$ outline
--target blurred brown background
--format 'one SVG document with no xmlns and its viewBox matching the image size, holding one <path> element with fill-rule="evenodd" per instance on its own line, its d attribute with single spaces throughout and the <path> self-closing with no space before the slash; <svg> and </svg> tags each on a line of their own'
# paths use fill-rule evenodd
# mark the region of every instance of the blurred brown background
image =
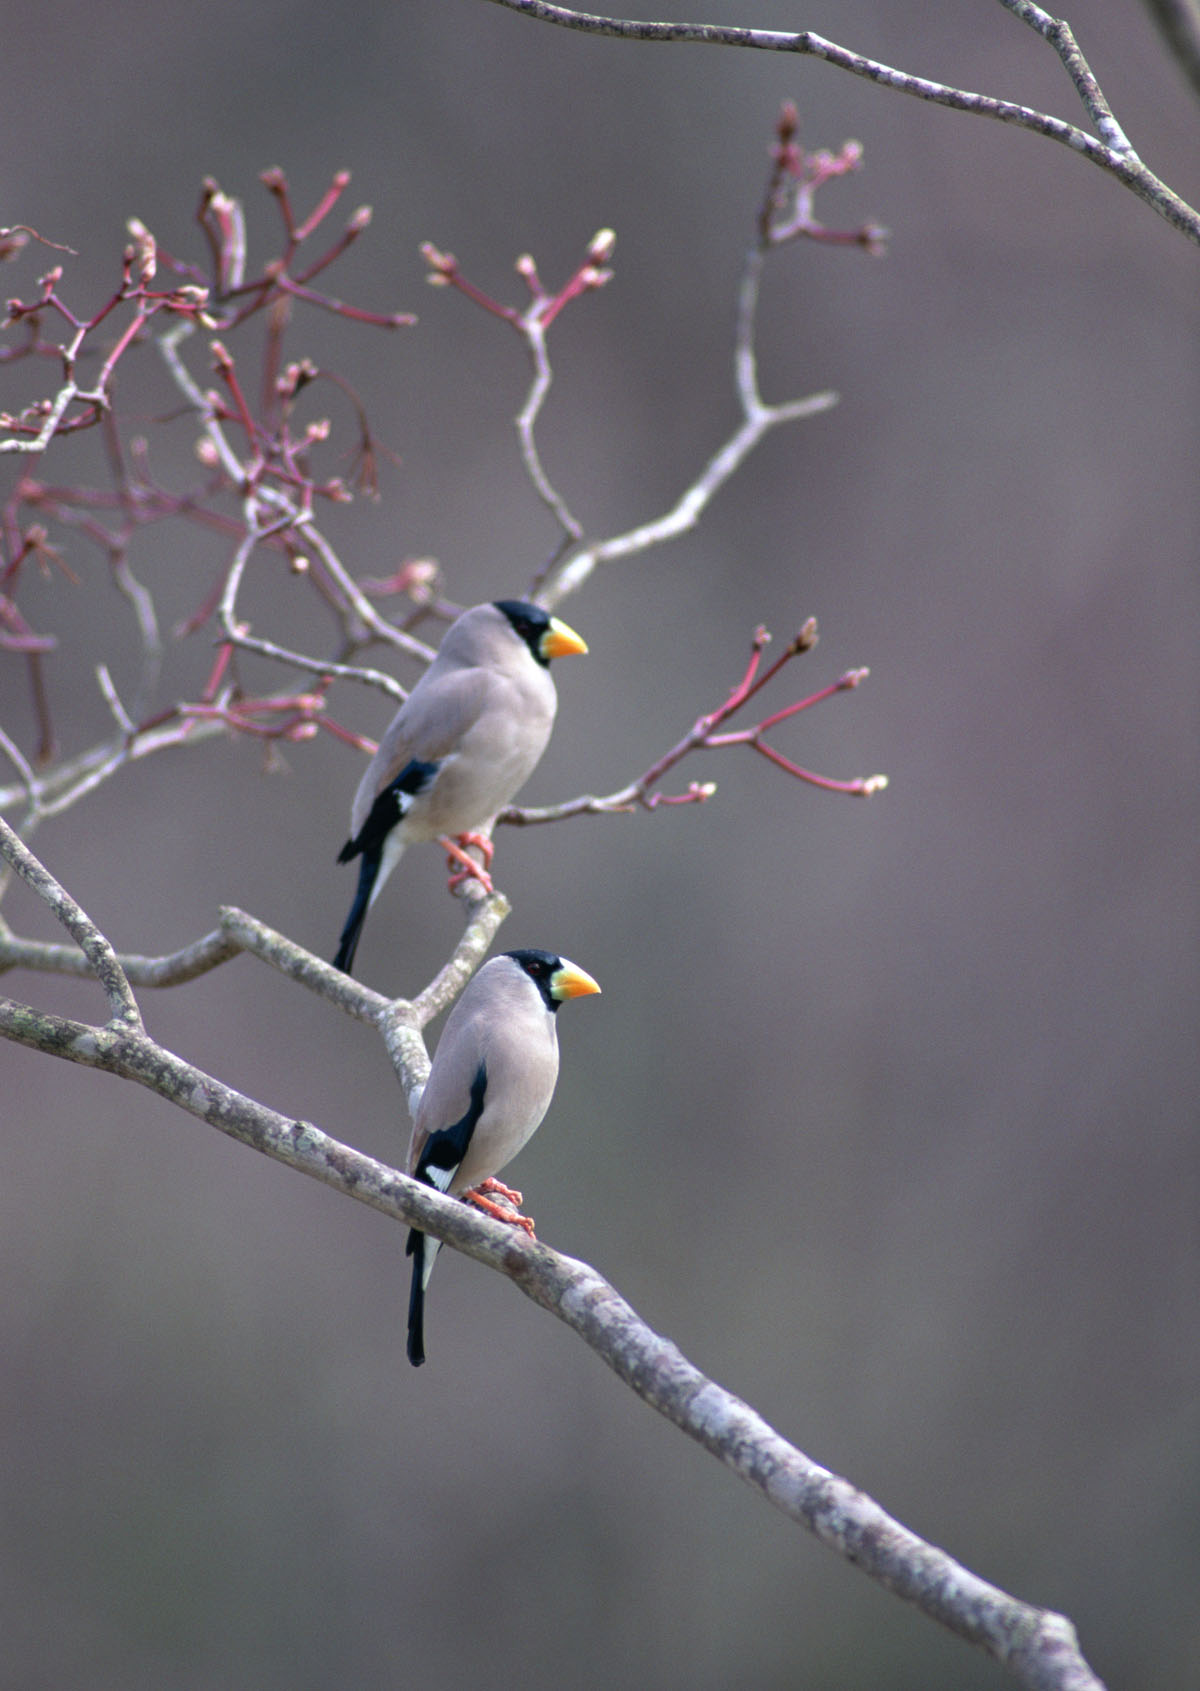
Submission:
<svg viewBox="0 0 1200 1691">
<path fill-rule="evenodd" d="M 456 251 L 472 278 L 517 301 L 512 259 L 529 249 L 557 282 L 602 224 L 616 228 L 615 282 L 561 319 L 542 441 L 549 469 L 592 531 L 609 534 L 668 505 L 729 430 L 732 299 L 780 100 L 794 98 L 808 145 L 862 139 L 866 168 L 819 203 L 832 224 L 876 218 L 894 231 L 887 260 L 805 246 L 772 261 L 760 336 L 767 397 L 838 388 L 834 413 L 772 436 L 689 538 L 601 574 L 565 608 L 593 655 L 560 668 L 560 729 L 526 796 L 533 803 L 624 784 L 726 693 L 759 620 L 782 636 L 816 613 L 823 639 L 768 703 L 869 663 L 870 683 L 779 733 L 790 756 L 836 775 L 889 773 L 890 791 L 867 804 L 808 791 L 745 751 L 698 757 L 680 773 L 721 784 L 707 808 L 501 836 L 498 878 L 516 905 L 502 942 L 558 947 L 597 975 L 606 995 L 562 1017 L 563 1077 L 550 1119 L 513 1171 L 548 1242 L 597 1264 L 654 1324 L 797 1443 L 992 1580 L 1074 1617 L 1090 1660 L 1113 1687 L 1179 1688 L 1200 1674 L 1196 950 L 1198 251 L 1065 147 L 895 96 L 809 60 L 590 40 L 472 2 L 66 5 L 8 10 L 1 122 L 5 223 L 24 222 L 80 250 L 67 275 L 81 305 L 104 297 L 132 213 L 174 251 L 200 252 L 191 218 L 202 175 L 245 198 L 258 259 L 277 228 L 257 171 L 281 164 L 305 208 L 340 165 L 376 220 L 334 281 L 343 298 L 421 316 L 394 337 L 302 313 L 290 341 L 356 381 L 401 467 L 327 526 L 359 575 L 432 553 L 460 602 L 521 591 L 555 538 L 518 465 L 511 425 L 527 376 L 515 336 L 422 279 L 420 240 Z M 446 1255 L 432 1287 L 427 1369 L 404 1362 L 401 1230 L 113 1081 L 8 1047 L 1 1050 L 5 1691 L 220 1691 L 476 1684 L 690 1691 L 1001 1686 L 1003 1674 L 847 1570 L 634 1400 L 578 1342 L 498 1279 Z M 246 742 L 148 762 L 37 835 L 37 850 L 123 950 L 167 951 L 205 932 L 230 901 L 330 955 L 352 890 L 335 861 L 360 763 L 323 737 L 271 776 Z M 379 1042 L 245 958 L 195 985 L 144 999 L 157 1038 L 261 1098 L 391 1161 L 403 1157 L 408 1122 Z M 818 31 L 902 67 L 1079 117 L 1069 83 L 1048 49 L 993 2 L 790 5 L 743 2 L 674 13 Z M 1197 107 L 1139 5 L 1110 0 L 1070 16 L 1136 148 L 1188 199 L 1200 193 Z M 51 671 L 68 750 L 105 732 L 92 665 L 132 675 L 128 612 L 82 539 L 65 538 L 81 587 L 37 586 L 27 612 L 63 637 Z M 366 928 L 362 976 L 397 993 L 421 985 L 459 931 L 436 852 L 409 857 Z M 169 619 L 192 607 L 225 554 L 212 537 L 149 529 L 133 556 Z M 303 637 L 308 600 L 267 560 L 246 600 L 261 631 Z M 4 990 L 93 1018 L 102 1002 L 85 986 L 10 974 Z M 212 656 L 206 635 L 172 655 L 163 700 L 194 690 Z M 0 721 L 29 744 L 24 670 L 0 667 Z M 387 706 L 360 688 L 337 690 L 335 714 L 374 733 Z M 61 453 L 55 478 L 92 474 L 87 443 Z M 51 938 L 46 915 L 14 895 L 18 929 Z M 25 294 L 46 260 L 36 252 L 3 280 Z"/>
</svg>

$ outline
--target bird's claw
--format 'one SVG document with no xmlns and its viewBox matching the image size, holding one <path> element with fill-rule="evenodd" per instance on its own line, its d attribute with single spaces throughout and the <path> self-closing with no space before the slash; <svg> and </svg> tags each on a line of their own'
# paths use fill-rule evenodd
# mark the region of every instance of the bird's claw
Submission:
<svg viewBox="0 0 1200 1691">
<path fill-rule="evenodd" d="M 521 1192 L 506 1185 L 495 1177 L 487 1177 L 475 1190 L 484 1193 L 496 1193 L 518 1208 L 523 1204 L 524 1200 Z"/>
<path fill-rule="evenodd" d="M 533 1220 L 526 1216 L 515 1214 L 505 1206 L 494 1202 L 483 1194 L 482 1188 L 474 1188 L 463 1194 L 464 1200 L 473 1204 L 486 1214 L 499 1221 L 522 1228 L 532 1241 L 536 1238 Z M 497 1189 L 499 1182 L 492 1188 Z"/>
<path fill-rule="evenodd" d="M 494 886 L 486 868 L 477 863 L 457 840 L 441 835 L 439 842 L 447 852 L 447 869 L 453 869 L 455 864 L 462 865 L 450 877 L 448 885 L 452 892 L 467 881 L 473 880 L 479 883 L 487 894 L 494 894 Z M 494 850 L 491 842 L 484 840 L 482 836 L 460 836 L 459 838 L 483 850 L 489 863 Z"/>
<path fill-rule="evenodd" d="M 488 835 L 479 832 L 471 831 L 454 837 L 462 848 L 473 846 L 477 848 L 483 853 L 485 866 L 490 867 L 494 854 L 495 847 L 494 842 Z"/>
</svg>

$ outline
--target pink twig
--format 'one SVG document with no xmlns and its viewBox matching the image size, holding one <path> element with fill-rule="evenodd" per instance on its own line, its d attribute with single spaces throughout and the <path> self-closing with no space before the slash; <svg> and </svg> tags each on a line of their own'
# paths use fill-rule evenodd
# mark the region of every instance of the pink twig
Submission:
<svg viewBox="0 0 1200 1691">
<path fill-rule="evenodd" d="M 520 314 L 514 307 L 502 305 L 466 279 L 461 273 L 456 256 L 443 252 L 430 242 L 422 243 L 420 251 L 430 268 L 429 282 L 436 286 L 451 286 L 487 312 L 515 325 L 519 324 Z"/>
<path fill-rule="evenodd" d="M 226 641 L 220 644 L 213 666 L 201 694 L 201 703 L 210 704 L 215 700 L 230 664 L 234 648 L 230 642 Z"/>
<path fill-rule="evenodd" d="M 417 320 L 415 314 L 402 312 L 379 313 L 347 304 L 341 300 L 322 294 L 281 273 L 273 281 L 280 292 L 300 299 L 352 321 L 391 329 L 414 325 Z"/>
<path fill-rule="evenodd" d="M 301 244 L 326 217 L 350 183 L 351 175 L 349 170 L 343 169 L 335 172 L 330 185 L 306 220 L 300 225 L 290 232 L 295 245 Z"/>
<path fill-rule="evenodd" d="M 527 284 L 532 300 L 524 310 L 498 302 L 464 276 L 454 255 L 440 250 L 433 243 L 425 242 L 420 250 L 430 268 L 429 281 L 435 285 L 451 286 L 483 309 L 509 323 L 528 340 L 534 328 L 546 330 L 568 303 L 582 294 L 603 287 L 611 278 L 611 272 L 604 267 L 613 250 L 614 238 L 609 230 L 602 230 L 593 238 L 583 262 L 557 293 L 550 293 L 541 282 L 535 261 L 530 255 L 522 255 L 516 262 L 516 268 Z"/>
<path fill-rule="evenodd" d="M 742 743 L 762 735 L 778 723 L 821 702 L 837 693 L 857 686 L 870 674 L 866 668 L 847 672 L 835 682 L 802 700 L 794 702 L 767 717 L 752 729 L 720 735 L 708 734 L 704 743 L 709 746 Z M 796 651 L 809 649 L 793 647 L 744 698 L 738 699 L 732 707 L 724 707 L 721 713 L 707 720 L 714 723 L 725 718 L 770 679 Z"/>
<path fill-rule="evenodd" d="M 321 716 L 319 720 L 319 726 L 343 742 L 372 756 L 376 746 L 374 742 L 358 733 L 348 729 L 326 716 Z"/>
<path fill-rule="evenodd" d="M 770 637 L 761 625 L 752 638 L 750 658 L 743 676 L 720 707 L 698 719 L 688 733 L 627 788 L 602 798 L 590 795 L 538 810 L 513 808 L 502 812 L 500 820 L 521 825 L 548 822 L 579 814 L 601 814 L 703 802 L 716 792 L 715 782 L 692 782 L 683 793 L 666 794 L 657 783 L 692 751 L 746 744 L 793 777 L 821 788 L 854 796 L 868 796 L 887 787 L 886 777 L 879 775 L 844 781 L 816 774 L 799 766 L 765 742 L 764 735 L 778 723 L 838 693 L 856 688 L 868 675 L 866 668 L 847 671 L 834 683 L 767 716 L 751 728 L 720 733 L 713 731 L 761 691 L 791 659 L 812 649 L 818 641 L 816 620 L 807 620 L 775 662 L 760 674 L 763 653 Z"/>
<path fill-rule="evenodd" d="M 788 100 L 782 107 L 771 152 L 772 172 L 759 218 L 759 240 L 764 249 L 803 237 L 829 244 L 858 246 L 878 257 L 884 252 L 888 231 L 871 222 L 853 230 L 830 230 L 817 220 L 813 209 L 816 192 L 826 183 L 860 168 L 863 148 L 858 141 L 846 141 L 837 154 L 822 149 L 809 154 L 797 143 L 798 115 L 795 105 Z"/>
<path fill-rule="evenodd" d="M 62 375 L 49 397 L 26 400 L 0 419 L 0 453 L 17 454 L 17 467 L 38 460 L 57 437 L 103 424 L 109 486 L 50 485 L 19 469 L 0 511 L 0 645 L 24 657 L 30 682 L 37 764 L 52 756 L 54 739 L 43 654 L 55 649 L 53 637 L 35 633 L 13 601 L 31 563 L 66 568 L 47 536 L 64 524 L 103 552 L 135 615 L 142 644 L 144 696 L 130 709 L 102 677 L 101 687 L 120 726 L 139 736 L 153 728 L 156 746 L 193 737 L 202 720 L 267 739 L 304 739 L 321 726 L 355 744 L 358 738 L 321 716 L 323 687 L 260 705 L 239 699 L 232 654 L 242 646 L 320 677 L 322 654 L 295 653 L 251 637 L 236 612 L 238 580 L 256 546 L 279 552 L 333 612 L 340 634 L 334 649 L 341 660 L 371 639 L 382 639 L 427 657 L 423 644 L 377 614 L 312 519 L 315 498 L 343 501 L 351 496 L 343 477 L 315 474 L 310 463 L 332 427 L 321 418 L 302 424 L 295 416 L 295 398 L 318 371 L 302 359 L 286 365 L 283 343 L 296 304 L 309 303 L 351 322 L 391 328 L 413 321 L 409 313 L 367 311 L 312 286 L 370 226 L 370 208 L 356 210 L 316 256 L 296 256 L 332 214 L 350 179 L 338 172 L 307 216 L 297 219 L 282 172 L 264 178 L 279 206 L 285 232 L 275 255 L 248 281 L 245 222 L 240 203 L 208 180 L 196 211 L 208 252 L 199 265 L 172 258 L 143 224 L 131 219 L 117 279 L 96 308 L 77 309 L 56 261 L 25 298 L 11 302 L 0 360 L 42 373 L 44 359 L 54 359 Z M 187 634 L 220 613 L 222 638 L 196 706 L 152 709 L 161 651 L 153 601 L 128 568 L 129 543 L 140 526 L 182 516 L 231 540 L 235 559 L 175 635 Z M 169 319 L 175 326 L 161 337 L 161 349 L 186 409 L 201 420 L 199 455 L 206 470 L 197 485 L 179 494 L 154 485 L 148 449 L 118 425 L 112 392 L 116 378 L 154 329 Z M 379 454 L 360 400 L 339 381 L 355 413 L 355 486 L 374 492 Z M 215 394 L 195 379 L 183 358 L 187 329 L 194 324 L 217 332 Z M 63 788 L 68 803 L 119 767 L 127 754 L 104 746 L 77 781 Z M 265 309 L 269 318 L 251 383 L 247 353 L 232 338 L 240 322 Z M 378 671 L 353 671 L 382 689 L 403 692 Z M 166 265 L 172 286 L 155 287 L 155 274 Z M 331 661 L 331 673 L 347 674 L 347 663 Z M 9 231 L 14 252 L 26 237 Z M 410 620 L 425 614 L 418 598 Z M 28 520 L 35 510 L 50 527 Z"/>
<path fill-rule="evenodd" d="M 614 238 L 610 230 L 602 230 L 593 238 L 584 261 L 556 294 L 549 294 L 542 284 L 533 257 L 524 254 L 517 262 L 517 272 L 524 277 L 532 295 L 531 306 L 516 320 L 522 328 L 531 318 L 543 329 L 548 328 L 565 306 L 583 293 L 596 290 L 611 280 L 612 272 L 604 267 L 613 250 Z"/>
<path fill-rule="evenodd" d="M 551 295 L 542 284 L 533 257 L 523 254 L 515 265 L 530 290 L 531 300 L 523 311 L 500 303 L 464 278 L 455 257 L 426 242 L 421 250 L 430 268 L 429 282 L 453 287 L 484 310 L 510 324 L 524 340 L 535 374 L 527 397 L 515 420 L 524 465 L 537 493 L 563 530 L 564 543 L 583 539 L 583 528 L 552 484 L 543 465 L 535 437 L 536 423 L 553 379 L 547 349 L 547 330 L 568 302 L 583 293 L 600 288 L 611 279 L 612 271 L 605 267 L 616 243 L 612 230 L 602 229 L 591 239 L 583 262 L 558 292 Z"/>
<path fill-rule="evenodd" d="M 264 739 L 284 739 L 292 742 L 310 739 L 317 733 L 320 713 L 324 708 L 325 701 L 321 691 L 306 694 L 285 695 L 270 699 L 241 700 L 226 705 L 198 703 L 180 706 L 184 718 L 219 720 L 236 732 Z M 277 716 L 284 712 L 282 721 L 261 721 L 259 718 Z"/>
<path fill-rule="evenodd" d="M 214 341 L 211 348 L 215 368 L 225 383 L 233 399 L 236 415 L 245 433 L 248 447 L 258 459 L 258 430 L 237 377 L 233 359 L 222 342 Z"/>
<path fill-rule="evenodd" d="M 371 209 L 365 206 L 359 208 L 352 216 L 341 233 L 330 247 L 319 257 L 311 262 L 307 268 L 296 275 L 294 280 L 297 285 L 305 284 L 339 258 L 369 226 L 372 219 Z M 305 234 L 301 233 L 297 239 L 302 240 Z"/>
</svg>

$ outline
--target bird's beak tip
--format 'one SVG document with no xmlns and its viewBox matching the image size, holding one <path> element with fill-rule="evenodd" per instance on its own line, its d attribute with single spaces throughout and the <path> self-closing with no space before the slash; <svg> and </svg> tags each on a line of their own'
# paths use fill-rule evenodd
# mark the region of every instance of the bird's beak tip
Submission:
<svg viewBox="0 0 1200 1691">
<path fill-rule="evenodd" d="M 549 627 L 541 640 L 541 651 L 545 658 L 556 658 L 571 655 L 586 655 L 589 649 L 586 642 L 572 629 L 557 618 L 552 618 Z"/>
</svg>

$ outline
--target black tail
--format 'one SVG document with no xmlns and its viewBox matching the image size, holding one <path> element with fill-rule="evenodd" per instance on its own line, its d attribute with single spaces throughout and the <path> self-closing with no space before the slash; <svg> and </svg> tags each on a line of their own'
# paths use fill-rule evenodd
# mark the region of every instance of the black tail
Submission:
<svg viewBox="0 0 1200 1691">
<path fill-rule="evenodd" d="M 393 829 L 403 820 L 416 797 L 429 789 L 437 775 L 439 764 L 410 760 L 388 785 L 376 794 L 372 807 L 356 836 L 347 841 L 339 853 L 338 863 L 346 863 L 361 853 L 362 859 L 357 890 L 333 964 L 348 974 L 351 970 L 364 919 L 379 874 L 386 842 Z"/>
<path fill-rule="evenodd" d="M 425 1361 L 423 1328 L 424 1308 L 424 1235 L 415 1229 L 410 1229 L 406 1250 L 413 1258 L 413 1270 L 409 1301 L 407 1355 L 410 1362 L 415 1366 L 421 1366 Z"/>
<path fill-rule="evenodd" d="M 373 890 L 379 873 L 381 856 L 379 852 L 363 854 L 356 893 L 345 925 L 341 934 L 339 947 L 333 962 L 335 967 L 349 974 L 352 969 L 355 955 Z M 344 847 L 344 854 L 338 861 L 348 861 Z"/>
</svg>

